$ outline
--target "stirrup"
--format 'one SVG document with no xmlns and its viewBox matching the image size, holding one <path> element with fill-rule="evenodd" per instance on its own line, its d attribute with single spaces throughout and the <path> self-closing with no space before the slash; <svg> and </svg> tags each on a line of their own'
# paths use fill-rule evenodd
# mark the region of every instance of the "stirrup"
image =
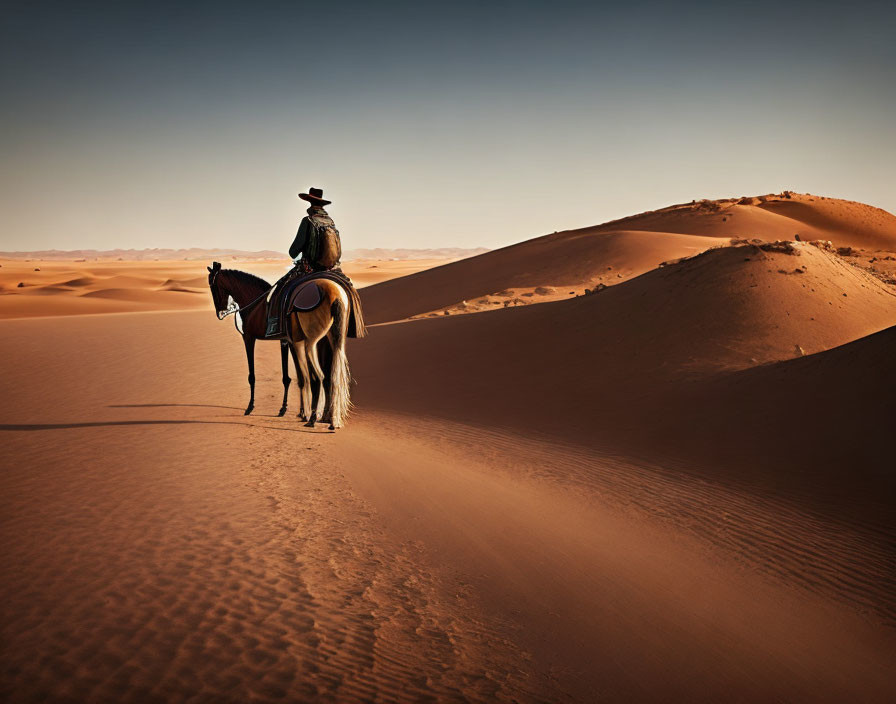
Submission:
<svg viewBox="0 0 896 704">
<path fill-rule="evenodd" d="M 279 317 L 277 316 L 268 317 L 265 335 L 266 338 L 275 338 L 280 336 L 280 332 Z"/>
</svg>

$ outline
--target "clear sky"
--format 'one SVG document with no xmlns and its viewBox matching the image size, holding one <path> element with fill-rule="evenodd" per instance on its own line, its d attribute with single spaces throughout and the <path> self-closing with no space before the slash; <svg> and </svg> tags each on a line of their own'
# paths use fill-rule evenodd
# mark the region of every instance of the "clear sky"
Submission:
<svg viewBox="0 0 896 704">
<path fill-rule="evenodd" d="M 757 194 L 788 189 L 859 200 L 896 212 L 896 17 L 893 2 L 613 2 L 397 2 L 157 3 L 3 2 L 0 30 L 0 250 L 197 246 L 286 250 L 304 210 L 296 192 L 322 186 L 346 247 L 501 246 L 551 231 L 584 226 L 690 199 Z"/>
</svg>

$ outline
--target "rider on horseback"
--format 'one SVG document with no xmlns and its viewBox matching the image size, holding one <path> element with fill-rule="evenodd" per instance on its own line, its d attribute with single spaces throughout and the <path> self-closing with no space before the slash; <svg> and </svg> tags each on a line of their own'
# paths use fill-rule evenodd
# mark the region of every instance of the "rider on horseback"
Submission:
<svg viewBox="0 0 896 704">
<path fill-rule="evenodd" d="M 280 333 L 280 317 L 278 313 L 279 297 L 287 283 L 300 276 L 322 271 L 338 270 L 341 256 L 341 244 L 338 230 L 323 206 L 328 205 L 332 202 L 324 199 L 322 189 L 311 187 L 308 193 L 300 193 L 299 197 L 311 204 L 300 224 L 295 238 L 289 249 L 289 255 L 295 262 L 294 268 L 279 280 L 269 300 L 269 308 L 267 337 L 278 337 Z"/>
<path fill-rule="evenodd" d="M 289 250 L 290 257 L 294 260 L 299 259 L 296 267 L 301 267 L 305 273 L 332 269 L 338 267 L 341 254 L 341 247 L 338 230 L 323 206 L 328 205 L 332 202 L 323 198 L 323 190 L 318 188 L 310 188 L 308 193 L 300 193 L 298 197 L 311 203 L 307 211 L 307 216 L 303 218 L 299 226 L 296 237 Z"/>
</svg>

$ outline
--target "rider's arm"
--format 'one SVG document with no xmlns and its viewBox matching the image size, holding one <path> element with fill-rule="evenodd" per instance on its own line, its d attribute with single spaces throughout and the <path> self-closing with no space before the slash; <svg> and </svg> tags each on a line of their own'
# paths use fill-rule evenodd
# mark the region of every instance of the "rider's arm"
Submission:
<svg viewBox="0 0 896 704">
<path fill-rule="evenodd" d="M 294 241 L 289 249 L 289 255 L 293 260 L 297 259 L 305 247 L 308 241 L 308 235 L 309 227 L 308 218 L 306 217 L 302 219 Z"/>
</svg>

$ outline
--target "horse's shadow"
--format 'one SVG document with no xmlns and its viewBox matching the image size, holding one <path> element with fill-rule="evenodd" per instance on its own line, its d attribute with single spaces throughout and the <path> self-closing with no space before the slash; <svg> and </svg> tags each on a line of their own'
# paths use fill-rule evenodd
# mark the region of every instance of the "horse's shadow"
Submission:
<svg viewBox="0 0 896 704">
<path fill-rule="evenodd" d="M 155 408 L 178 407 L 184 407 L 207 408 L 242 411 L 243 409 L 238 407 L 206 404 L 172 403 L 165 404 L 161 403 L 153 403 L 151 404 L 115 404 L 105 406 L 108 408 Z M 253 417 L 258 418 L 282 418 L 287 416 L 287 414 L 281 414 L 273 413 L 269 414 L 257 413 L 252 413 Z M 231 417 L 223 414 L 221 415 L 212 417 Z"/>
<path fill-rule="evenodd" d="M 58 430 L 101 427 L 130 426 L 174 425 L 201 424 L 217 425 L 221 424 L 254 427 L 290 432 L 313 433 L 318 433 L 322 431 L 302 426 L 294 427 L 259 425 L 250 422 L 228 421 L 217 421 L 182 419 L 164 419 L 160 420 L 129 420 L 62 423 L 0 424 L 0 431 L 35 431 Z"/>
<path fill-rule="evenodd" d="M 222 409 L 242 410 L 241 408 L 229 406 L 202 404 L 180 403 L 148 403 L 146 404 L 114 404 L 105 406 L 108 408 L 154 408 L 177 407 L 217 408 Z"/>
</svg>

